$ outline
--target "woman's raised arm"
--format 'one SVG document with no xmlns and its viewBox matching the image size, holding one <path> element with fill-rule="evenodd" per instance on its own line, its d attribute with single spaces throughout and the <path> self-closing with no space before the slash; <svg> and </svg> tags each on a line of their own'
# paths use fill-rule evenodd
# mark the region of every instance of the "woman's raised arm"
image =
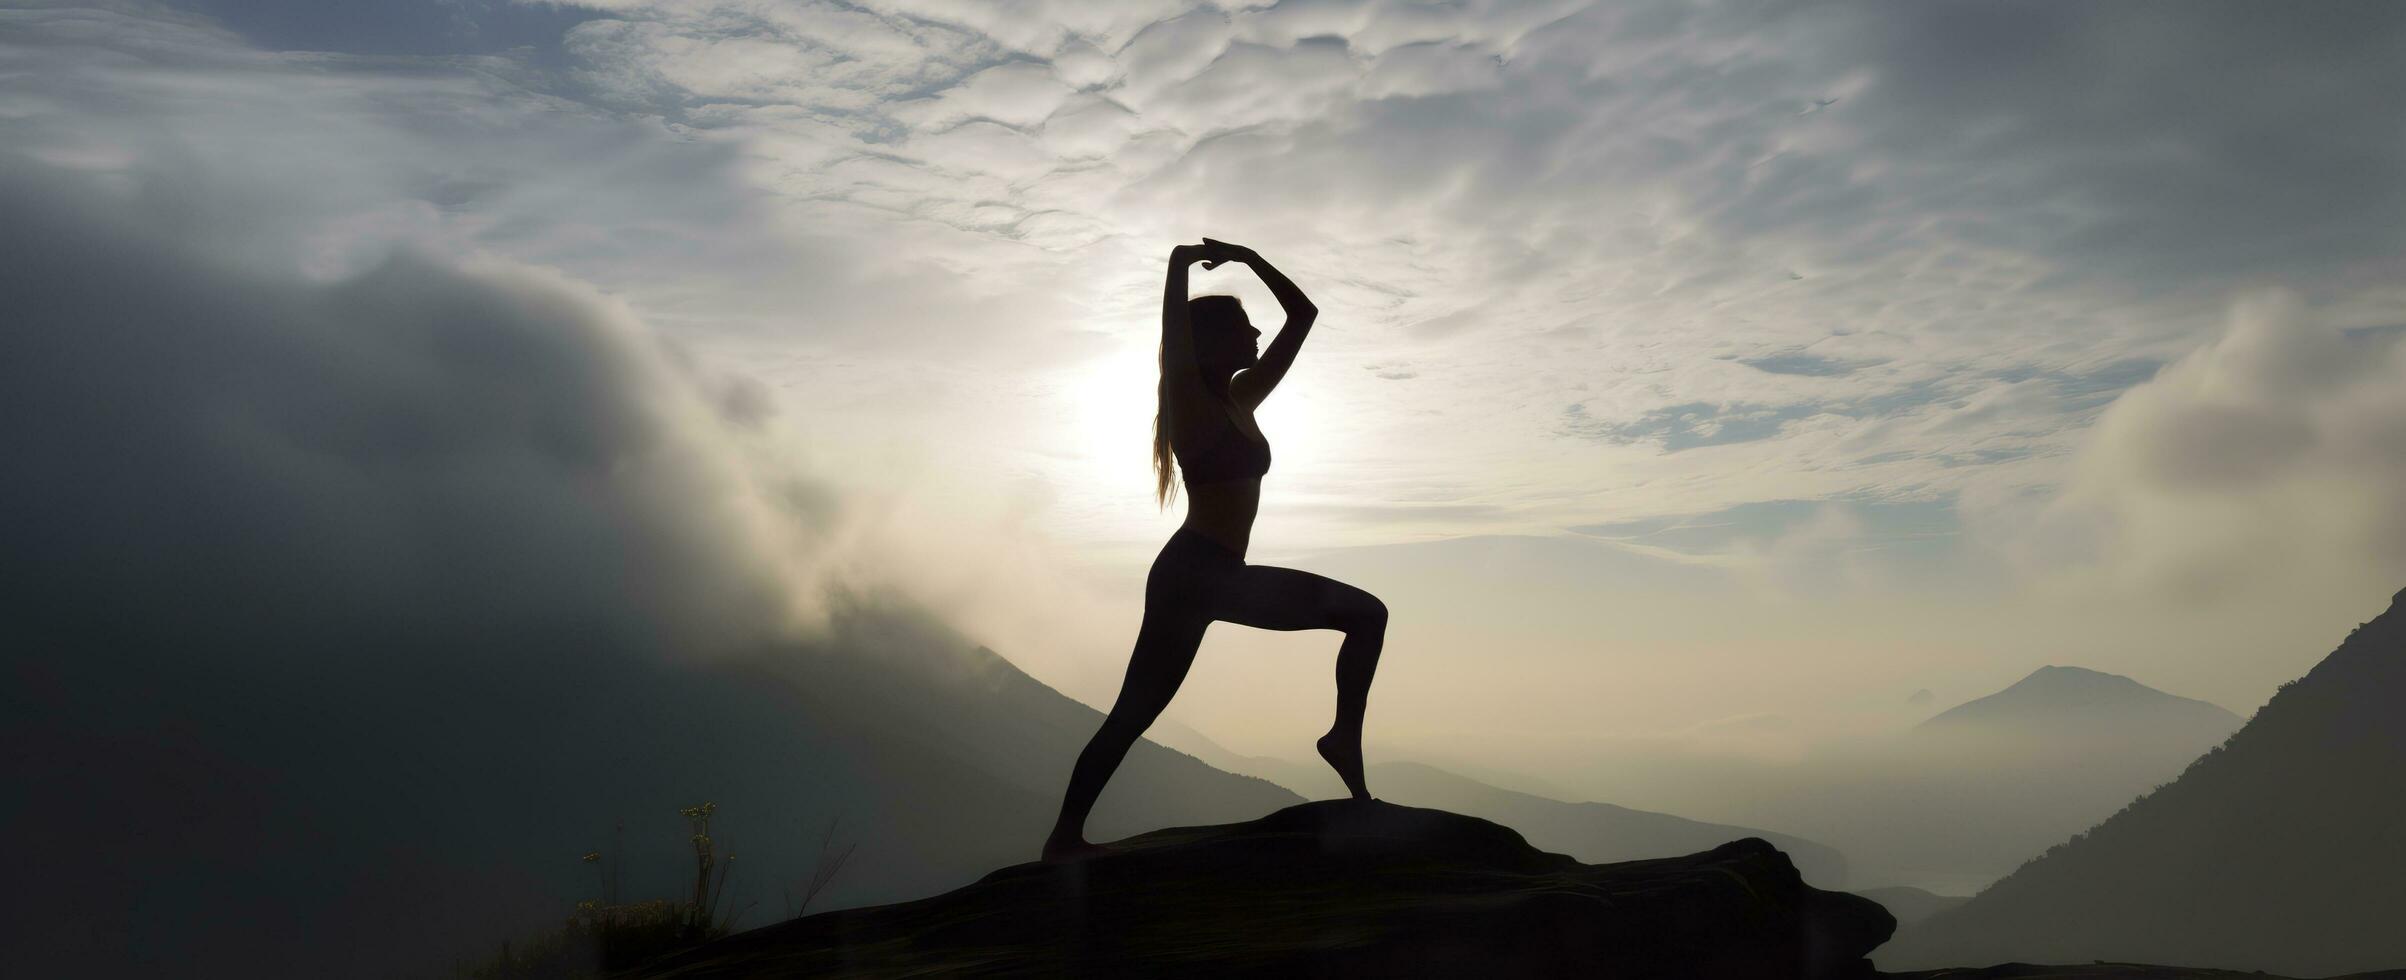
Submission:
<svg viewBox="0 0 2406 980">
<path fill-rule="evenodd" d="M 1182 243 L 1172 249 L 1165 281 L 1162 314 L 1162 374 L 1171 402 L 1188 406 L 1201 404 L 1200 399 L 1209 397 L 1196 356 L 1189 304 L 1189 266 L 1203 258 L 1203 246 Z"/>
<path fill-rule="evenodd" d="M 1283 379 L 1292 364 L 1317 317 L 1317 309 L 1294 283 L 1251 249 L 1205 238 L 1205 246 L 1214 253 L 1230 256 L 1220 261 L 1241 261 L 1251 267 L 1278 299 L 1286 315 L 1286 321 L 1255 365 L 1230 379 L 1230 396 L 1249 408 L 1258 406 Z"/>
</svg>

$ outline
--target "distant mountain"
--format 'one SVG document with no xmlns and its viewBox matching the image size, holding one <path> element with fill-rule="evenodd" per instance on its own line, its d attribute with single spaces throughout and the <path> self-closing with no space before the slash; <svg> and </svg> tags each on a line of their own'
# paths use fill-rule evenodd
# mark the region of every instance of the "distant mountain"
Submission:
<svg viewBox="0 0 2406 980">
<path fill-rule="evenodd" d="M 1507 826 L 1438 810 L 1350 800 L 1303 803 L 1242 824 L 1169 828 L 1114 843 L 1115 852 L 1075 863 L 1007 866 L 948 894 L 900 905 L 834 912 L 747 932 L 639 967 L 627 975 L 692 980 L 783 976 L 1246 977 L 1697 977 L 1826 980 L 1869 977 L 1864 955 L 1892 932 L 1895 919 L 1871 901 L 1806 885 L 1782 853 L 1758 839 L 1738 839 L 1698 853 L 1598 867 L 1536 848 Z"/>
<path fill-rule="evenodd" d="M 1146 737 L 1225 771 L 1248 774 L 1268 779 L 1310 799 L 1327 799 L 1346 796 L 1345 789 L 1332 770 L 1322 761 L 1299 762 L 1272 756 L 1247 756 L 1231 751 L 1190 726 L 1164 718 L 1146 733 Z M 1428 765 L 1493 786 L 1556 799 L 1570 799 L 1578 794 L 1551 781 L 1523 771 L 1495 766 L 1481 760 L 1462 757 L 1423 757 Z M 1382 746 L 1374 742 L 1369 748 L 1373 758 L 1383 755 Z"/>
<path fill-rule="evenodd" d="M 1169 717 L 1158 718 L 1144 734 L 1145 738 L 1155 743 L 1184 753 L 1215 767 L 1232 772 L 1241 771 L 1234 764 L 1246 758 L 1228 749 L 1193 727 Z"/>
<path fill-rule="evenodd" d="M 2228 742 L 2197 760 L 2173 782 L 2136 800 L 2098 826 L 2045 852 L 1962 906 L 1933 917 L 1879 954 L 1887 968 L 2005 961 L 2059 962 L 2110 959 L 2247 969 L 2315 976 L 2406 965 L 2406 887 L 2406 725 L 2406 592 L 2399 592 L 2386 612 L 2360 627 L 2307 675 L 2285 686 Z"/>
<path fill-rule="evenodd" d="M 1849 857 L 1851 882 L 1913 886 L 1944 894 L 1969 894 L 1992 883 L 2036 852 L 2108 816 L 2139 793 L 2161 784 L 2239 727 L 2241 719 L 2218 706 L 2165 693 L 2125 677 L 2077 667 L 2050 665 L 1997 692 L 1956 705 L 1894 735 L 1833 742 L 1790 764 L 1739 759 L 1685 758 L 1650 780 L 1657 786 L 1678 778 L 1689 785 L 1727 787 L 1716 800 L 1665 800 L 1662 807 L 1741 825 L 1770 825 L 1837 848 Z"/>
<path fill-rule="evenodd" d="M 2163 693 L 2127 677 L 2073 666 L 2045 666 L 2004 690 L 1951 708 L 1923 722 L 1920 728 L 1934 733 L 1978 726 L 2017 727 L 2032 738 L 2063 734 L 2065 726 L 2109 725 L 2142 728 L 2161 734 L 2204 732 L 2217 739 L 2238 728 L 2244 720 L 2218 705 Z"/>
<path fill-rule="evenodd" d="M 1076 755 L 1103 720 L 1099 712 L 1035 680 L 992 650 L 971 643 L 921 611 L 891 610 L 852 618 L 842 647 L 821 656 L 766 659 L 753 668 L 764 681 L 782 686 L 813 714 L 815 727 L 832 735 L 828 749 L 839 771 L 854 773 L 883 800 L 876 813 L 904 817 L 924 835 L 896 847 L 955 855 L 923 875 L 882 878 L 875 865 L 863 866 L 858 900 L 885 900 L 898 891 L 913 895 L 952 884 L 980 867 L 1028 857 L 1051 826 Z M 1089 821 L 1090 837 L 1119 836 L 1152 828 L 1248 815 L 1300 801 L 1296 795 L 1262 778 L 1225 772 L 1149 740 L 1139 740 L 1108 785 Z M 985 799 L 964 798 L 947 770 L 956 764 L 1008 789 Z"/>
</svg>

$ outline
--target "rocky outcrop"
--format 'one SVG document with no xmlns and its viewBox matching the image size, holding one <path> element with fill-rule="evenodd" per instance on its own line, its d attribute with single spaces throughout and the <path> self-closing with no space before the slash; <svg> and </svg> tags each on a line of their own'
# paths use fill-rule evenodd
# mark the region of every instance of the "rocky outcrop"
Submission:
<svg viewBox="0 0 2406 980">
<path fill-rule="evenodd" d="M 1014 865 L 956 891 L 915 902 L 825 913 L 742 934 L 652 964 L 631 975 L 674 978 L 943 975 L 1024 976 L 1381 976 L 1758 978 L 1870 976 L 1866 954 L 1894 930 L 1894 918 L 1869 899 L 1808 887 L 1785 855 L 1761 839 L 1746 838 L 1683 857 L 1594 865 L 1537 850 L 1509 828 L 1474 817 L 1378 802 L 1327 801 L 1289 807 L 1250 823 L 1160 830 L 1115 843 L 1116 852 L 1075 863 Z"/>
</svg>

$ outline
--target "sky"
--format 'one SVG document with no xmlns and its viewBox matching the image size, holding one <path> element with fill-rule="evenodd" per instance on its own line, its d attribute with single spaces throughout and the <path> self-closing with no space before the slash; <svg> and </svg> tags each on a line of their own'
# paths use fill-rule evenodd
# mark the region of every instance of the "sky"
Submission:
<svg viewBox="0 0 2406 980">
<path fill-rule="evenodd" d="M 163 480 L 196 440 L 240 448 L 251 482 L 328 521 L 378 494 L 440 521 L 446 500 L 498 498 L 542 527 L 485 585 L 548 602 L 547 571 L 678 581 L 673 601 L 626 590 L 629 614 L 810 629 L 833 582 L 905 589 L 1049 685 L 1108 706 L 1137 626 L 1145 565 L 1183 513 L 1155 505 L 1148 463 L 1160 281 L 1170 246 L 1207 236 L 1255 247 L 1323 311 L 1293 372 L 1259 415 L 1276 455 L 1249 559 L 1333 574 L 1381 594 L 1394 616 L 1368 733 L 1373 752 L 1451 752 L 1534 772 L 1613 740 L 1699 740 L 1767 753 L 1980 697 L 2047 663 L 2100 668 L 2247 714 L 2406 584 L 2406 143 L 2390 95 L 2406 88 L 2406 12 L 2388 4 L 1240 3 L 675 0 L 0 4 L 0 188 L 47 222 L 2 233 L 35 250 L 34 226 L 154 243 L 211 270 L 188 294 L 325 327 L 407 308 L 560 311 L 601 346 L 448 328 L 389 350 L 340 345 L 276 364 L 277 345 L 185 306 L 90 334 L 71 309 L 17 309 L 7 343 L 47 354 L 94 403 L 156 396 L 164 358 L 212 364 L 190 404 L 267 404 L 288 438 L 368 392 L 413 425 L 362 425 L 289 456 L 207 426 L 141 432 Z M 1326 725 L 1335 637 L 1219 626 L 1169 717 L 1239 751 L 1293 755 Z M 408 462 L 456 410 L 517 418 L 513 379 L 625 388 L 577 397 L 602 415 L 522 420 L 546 460 L 596 446 L 661 446 L 606 485 L 532 480 L 511 456 L 441 473 Z M 1197 291 L 1232 292 L 1273 332 L 1277 305 L 1244 268 L 1196 272 Z M 609 554 L 576 536 L 613 521 L 662 528 L 654 551 Z M 412 538 L 399 523 L 342 540 L 389 549 Z"/>
</svg>

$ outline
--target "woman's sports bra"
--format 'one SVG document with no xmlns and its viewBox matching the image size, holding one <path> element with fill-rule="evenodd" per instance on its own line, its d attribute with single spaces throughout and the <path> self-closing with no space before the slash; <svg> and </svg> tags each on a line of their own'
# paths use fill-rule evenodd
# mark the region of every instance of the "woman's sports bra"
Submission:
<svg viewBox="0 0 2406 980">
<path fill-rule="evenodd" d="M 1198 453 L 1180 451 L 1173 440 L 1173 450 L 1178 459 L 1185 484 L 1189 487 L 1238 479 L 1259 478 L 1267 473 L 1271 461 L 1270 448 L 1265 441 L 1257 441 L 1245 435 L 1235 422 L 1223 414 L 1226 429 L 1212 446 Z"/>
</svg>

